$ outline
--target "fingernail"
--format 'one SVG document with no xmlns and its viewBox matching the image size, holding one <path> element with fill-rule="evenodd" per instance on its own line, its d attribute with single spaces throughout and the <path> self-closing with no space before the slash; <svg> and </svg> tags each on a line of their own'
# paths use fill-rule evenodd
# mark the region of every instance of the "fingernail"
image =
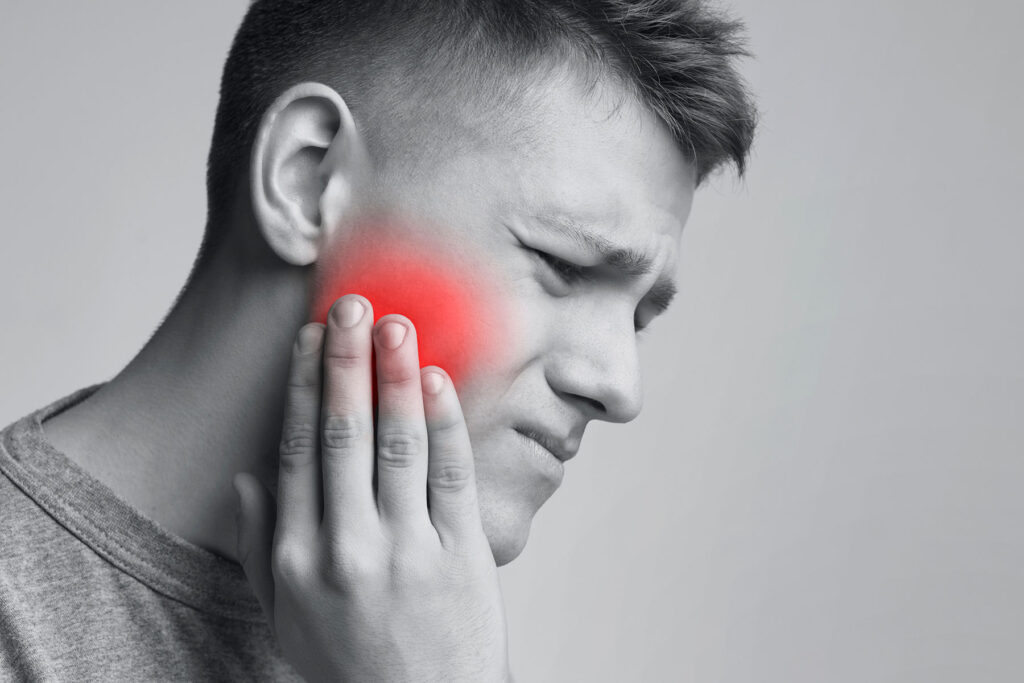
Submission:
<svg viewBox="0 0 1024 683">
<path fill-rule="evenodd" d="M 403 342 L 407 332 L 407 328 L 400 323 L 394 322 L 388 322 L 383 325 L 379 331 L 379 337 L 382 344 L 388 349 L 394 350 L 398 348 Z"/>
<path fill-rule="evenodd" d="M 332 316 L 336 323 L 342 327 L 347 328 L 355 326 L 362 318 L 365 312 L 365 308 L 359 300 L 352 298 L 346 298 L 336 304 L 332 310 Z"/>
<path fill-rule="evenodd" d="M 435 395 L 440 393 L 444 385 L 444 377 L 439 373 L 434 371 L 425 373 L 422 382 L 425 391 L 430 394 Z"/>
<path fill-rule="evenodd" d="M 317 350 L 320 346 L 322 339 L 322 329 L 317 325 L 307 325 L 300 330 L 298 340 L 298 348 L 301 353 L 308 354 Z"/>
</svg>

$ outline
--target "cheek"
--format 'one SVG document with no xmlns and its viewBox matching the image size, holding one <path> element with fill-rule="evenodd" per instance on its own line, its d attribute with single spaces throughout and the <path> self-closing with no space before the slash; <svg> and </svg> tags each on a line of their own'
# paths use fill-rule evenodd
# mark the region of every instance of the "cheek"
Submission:
<svg viewBox="0 0 1024 683">
<path fill-rule="evenodd" d="M 340 243 L 328 253 L 312 305 L 313 320 L 325 323 L 330 307 L 338 297 L 351 293 L 360 294 L 371 302 L 375 321 L 386 314 L 399 313 L 409 318 L 416 328 L 420 366 L 436 365 L 448 372 L 457 387 L 472 376 L 499 371 L 512 356 L 513 323 L 510 317 L 512 307 L 496 276 L 497 270 L 487 267 L 488 259 L 481 254 L 470 253 L 464 244 L 455 249 L 442 249 L 441 239 L 435 235 L 433 244 L 396 233 L 394 226 L 375 225 L 354 232 L 356 236 Z"/>
</svg>

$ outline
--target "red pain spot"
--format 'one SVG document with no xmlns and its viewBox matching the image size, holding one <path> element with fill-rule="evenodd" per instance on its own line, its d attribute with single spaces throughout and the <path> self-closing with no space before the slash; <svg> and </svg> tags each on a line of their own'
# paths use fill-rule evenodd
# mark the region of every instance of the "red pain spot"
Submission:
<svg viewBox="0 0 1024 683">
<path fill-rule="evenodd" d="M 352 293 L 366 297 L 371 302 L 375 321 L 385 315 L 396 313 L 407 316 L 416 328 L 420 366 L 435 365 L 445 369 L 457 387 L 468 375 L 500 365 L 509 345 L 506 307 L 507 294 L 503 294 L 480 256 L 444 233 L 429 230 L 429 241 L 409 226 L 393 221 L 359 224 L 349 231 L 352 236 L 339 241 L 320 262 L 320 282 L 312 306 L 313 320 L 325 323 L 331 306 L 338 297 Z"/>
</svg>

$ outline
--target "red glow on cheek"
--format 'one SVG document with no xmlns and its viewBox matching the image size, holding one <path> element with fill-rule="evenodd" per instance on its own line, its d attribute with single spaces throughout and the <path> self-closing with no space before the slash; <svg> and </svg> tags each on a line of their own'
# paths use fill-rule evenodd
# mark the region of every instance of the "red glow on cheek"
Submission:
<svg viewBox="0 0 1024 683">
<path fill-rule="evenodd" d="M 420 366 L 437 365 L 449 373 L 457 387 L 469 375 L 501 367 L 510 344 L 507 298 L 485 266 L 486 260 L 470 254 L 463 245 L 446 251 L 443 237 L 435 234 L 429 243 L 394 222 L 358 226 L 353 238 L 341 240 L 321 262 L 323 268 L 319 286 L 312 303 L 313 320 L 325 323 L 331 306 L 337 298 L 349 293 L 360 294 L 371 302 L 375 321 L 386 314 L 398 313 L 410 318 L 416 329 Z"/>
</svg>

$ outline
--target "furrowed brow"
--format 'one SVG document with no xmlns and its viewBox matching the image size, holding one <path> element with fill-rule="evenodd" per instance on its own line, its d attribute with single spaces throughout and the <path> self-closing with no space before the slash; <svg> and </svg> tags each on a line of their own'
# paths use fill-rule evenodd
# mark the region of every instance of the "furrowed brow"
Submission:
<svg viewBox="0 0 1024 683">
<path fill-rule="evenodd" d="M 567 216 L 552 214 L 543 214 L 533 217 L 551 229 L 566 235 L 577 244 L 602 255 L 604 262 L 631 277 L 640 277 L 653 271 L 654 261 L 647 255 L 634 249 L 618 247 L 603 237 L 588 230 L 580 223 Z M 659 278 L 644 298 L 656 309 L 658 314 L 664 313 L 669 307 L 677 293 L 677 286 L 670 278 Z"/>
<path fill-rule="evenodd" d="M 638 277 L 648 274 L 653 270 L 654 262 L 649 256 L 639 251 L 629 248 L 618 247 L 603 237 L 590 232 L 581 224 L 565 216 L 548 214 L 540 214 L 533 218 L 552 229 L 565 235 L 576 243 L 593 252 L 599 253 L 603 258 L 604 262 L 631 277 Z"/>
</svg>

